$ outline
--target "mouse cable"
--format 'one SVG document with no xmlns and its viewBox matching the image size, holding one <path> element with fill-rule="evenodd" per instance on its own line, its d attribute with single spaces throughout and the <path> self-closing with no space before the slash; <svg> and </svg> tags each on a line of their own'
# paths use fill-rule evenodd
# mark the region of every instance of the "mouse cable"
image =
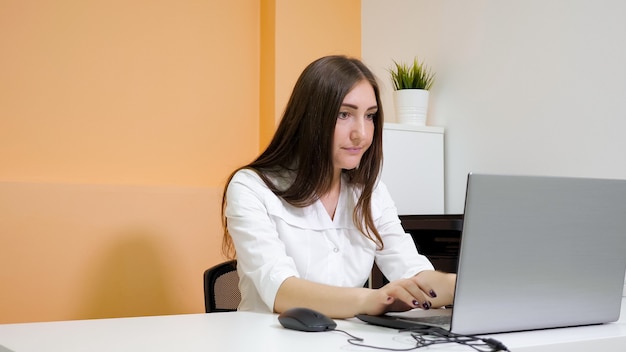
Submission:
<svg viewBox="0 0 626 352">
<path fill-rule="evenodd" d="M 342 332 L 350 337 L 347 341 L 352 345 L 364 347 L 384 350 L 391 351 L 411 351 L 418 347 L 416 347 L 397 349 L 384 347 L 380 346 L 376 346 L 364 344 L 360 343 L 365 340 L 364 339 L 353 335 L 344 330 L 338 329 L 334 329 L 334 331 Z"/>
</svg>

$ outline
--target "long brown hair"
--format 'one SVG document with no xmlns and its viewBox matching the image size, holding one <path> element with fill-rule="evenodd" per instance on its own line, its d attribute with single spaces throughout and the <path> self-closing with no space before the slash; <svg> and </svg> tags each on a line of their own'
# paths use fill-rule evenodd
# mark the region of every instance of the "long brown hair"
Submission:
<svg viewBox="0 0 626 352">
<path fill-rule="evenodd" d="M 358 167 L 351 170 L 343 170 L 349 182 L 362 190 L 352 216 L 356 227 L 368 238 L 377 244 L 379 248 L 383 247 L 382 239 L 374 225 L 371 210 L 371 197 L 382 164 L 382 139 L 383 113 L 378 84 L 372 72 L 358 59 L 345 56 L 335 55 L 320 58 L 308 65 L 297 80 L 278 127 L 268 147 L 252 162 L 234 171 L 229 177 L 223 192 L 222 205 L 222 223 L 224 231 L 222 246 L 223 253 L 230 258 L 235 258 L 235 250 L 227 225 L 227 219 L 225 215 L 226 201 L 226 190 L 234 174 L 241 169 L 250 169 L 256 172 L 272 192 L 294 206 L 304 207 L 312 204 L 330 189 L 333 174 L 332 147 L 335 125 L 344 98 L 357 83 L 367 80 L 374 89 L 378 110 L 374 122 L 374 132 L 372 144 L 364 154 Z M 280 189 L 273 183 L 268 175 L 284 174 L 286 172 L 290 174 L 292 181 L 288 187 Z"/>
</svg>

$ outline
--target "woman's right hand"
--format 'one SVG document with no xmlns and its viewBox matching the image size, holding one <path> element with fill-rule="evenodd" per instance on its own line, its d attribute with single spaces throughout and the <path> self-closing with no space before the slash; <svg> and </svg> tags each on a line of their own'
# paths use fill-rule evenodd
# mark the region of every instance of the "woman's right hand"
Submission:
<svg viewBox="0 0 626 352">
<path fill-rule="evenodd" d="M 455 281 L 456 277 L 455 274 L 444 273 L 435 271 L 424 271 L 411 278 L 395 280 L 380 288 L 373 290 L 369 293 L 365 308 L 367 314 L 378 315 L 390 311 L 405 311 L 416 308 L 428 309 L 441 307 L 452 303 Z"/>
</svg>

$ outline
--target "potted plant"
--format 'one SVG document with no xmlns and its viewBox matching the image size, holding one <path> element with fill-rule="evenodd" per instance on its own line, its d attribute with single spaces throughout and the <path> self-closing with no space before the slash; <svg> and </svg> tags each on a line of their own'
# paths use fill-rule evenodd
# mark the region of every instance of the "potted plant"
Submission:
<svg viewBox="0 0 626 352">
<path fill-rule="evenodd" d="M 425 125 L 428 106 L 429 90 L 433 85 L 435 78 L 435 74 L 422 62 L 416 57 L 411 65 L 394 61 L 394 68 L 389 69 L 394 88 L 394 103 L 396 110 L 396 117 L 398 122 L 417 125 Z"/>
</svg>

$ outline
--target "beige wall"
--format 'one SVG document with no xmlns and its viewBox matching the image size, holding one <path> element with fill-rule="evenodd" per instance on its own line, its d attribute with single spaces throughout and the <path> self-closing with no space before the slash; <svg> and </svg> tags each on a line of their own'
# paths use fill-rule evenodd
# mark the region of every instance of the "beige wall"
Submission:
<svg viewBox="0 0 626 352">
<path fill-rule="evenodd" d="M 177 1 L 145 2 L 127 1 L 0 1 L 0 203 L 0 323 L 123 316 L 203 312 L 201 271 L 223 259 L 219 251 L 220 238 L 219 203 L 224 179 L 233 168 L 253 158 L 270 135 L 299 71 L 313 58 L 330 53 L 360 54 L 360 1 Z"/>
<path fill-rule="evenodd" d="M 626 2 L 619 0 L 527 0 L 507 1 L 491 0 L 469 1 L 447 0 L 362 0 L 363 18 L 362 56 L 378 74 L 384 75 L 392 60 L 409 60 L 417 55 L 428 63 L 438 75 L 430 95 L 428 124 L 445 127 L 445 208 L 448 213 L 463 213 L 468 172 L 533 174 L 626 179 L 625 149 L 626 109 L 626 46 L 619 45 L 626 30 L 626 23 L 622 16 L 626 11 Z M 386 111 L 393 112 L 391 91 L 387 88 L 383 97 Z"/>
</svg>

